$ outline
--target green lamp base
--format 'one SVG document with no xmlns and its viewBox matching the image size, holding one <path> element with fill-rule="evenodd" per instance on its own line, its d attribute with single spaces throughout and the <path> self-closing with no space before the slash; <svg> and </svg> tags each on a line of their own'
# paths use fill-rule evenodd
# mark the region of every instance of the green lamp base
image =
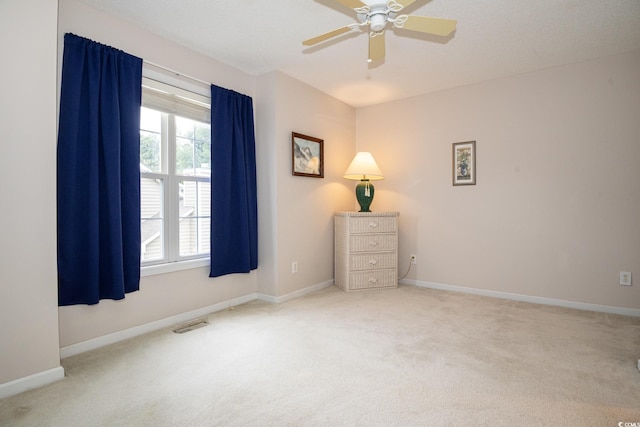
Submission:
<svg viewBox="0 0 640 427">
<path fill-rule="evenodd" d="M 372 202 L 374 195 L 374 188 L 368 179 L 363 179 L 356 185 L 356 197 L 361 208 L 359 212 L 372 212 L 369 208 Z"/>
</svg>

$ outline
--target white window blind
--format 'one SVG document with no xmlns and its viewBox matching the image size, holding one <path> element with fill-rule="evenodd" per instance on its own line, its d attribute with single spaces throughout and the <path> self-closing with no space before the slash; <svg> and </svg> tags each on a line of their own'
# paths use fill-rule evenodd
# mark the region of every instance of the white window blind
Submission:
<svg viewBox="0 0 640 427">
<path fill-rule="evenodd" d="M 176 87 L 157 81 L 143 77 L 142 84 L 142 88 L 143 92 L 142 101 L 143 106 L 170 114 L 178 115 L 202 122 L 210 123 L 210 98 Z"/>
</svg>

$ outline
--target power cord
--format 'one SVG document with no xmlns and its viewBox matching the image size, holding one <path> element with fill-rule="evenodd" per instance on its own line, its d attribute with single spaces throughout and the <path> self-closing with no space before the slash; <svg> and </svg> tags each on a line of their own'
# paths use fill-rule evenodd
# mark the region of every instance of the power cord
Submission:
<svg viewBox="0 0 640 427">
<path fill-rule="evenodd" d="M 415 260 L 415 256 L 413 255 L 410 256 L 409 266 L 406 272 L 403 276 L 399 277 L 398 280 L 401 280 L 405 278 L 409 273 L 414 260 Z"/>
</svg>

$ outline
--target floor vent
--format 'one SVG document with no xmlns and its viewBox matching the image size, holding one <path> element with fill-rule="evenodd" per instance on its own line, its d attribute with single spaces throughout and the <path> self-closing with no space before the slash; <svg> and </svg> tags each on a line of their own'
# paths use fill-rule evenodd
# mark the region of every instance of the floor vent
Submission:
<svg viewBox="0 0 640 427">
<path fill-rule="evenodd" d="M 209 324 L 207 318 L 200 318 L 177 326 L 173 331 L 175 333 L 181 334 L 197 329 L 207 326 Z"/>
</svg>

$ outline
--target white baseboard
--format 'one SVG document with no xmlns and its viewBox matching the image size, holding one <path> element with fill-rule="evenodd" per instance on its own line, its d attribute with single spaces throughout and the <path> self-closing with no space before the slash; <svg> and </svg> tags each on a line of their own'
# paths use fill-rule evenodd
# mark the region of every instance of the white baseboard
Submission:
<svg viewBox="0 0 640 427">
<path fill-rule="evenodd" d="M 282 296 L 276 297 L 270 295 L 262 294 L 258 293 L 258 299 L 263 301 L 277 304 L 301 297 L 308 294 L 312 293 L 331 286 L 334 284 L 334 279 L 304 288 Z"/>
<path fill-rule="evenodd" d="M 199 309 L 183 313 L 163 319 L 128 329 L 67 346 L 60 348 L 60 358 L 63 359 L 108 345 L 138 336 L 158 330 L 169 327 L 220 311 L 258 299 L 258 293 L 253 293 L 248 295 L 219 303 Z"/>
<path fill-rule="evenodd" d="M 601 305 L 549 298 L 532 296 L 498 291 L 487 290 L 467 287 L 414 280 L 402 279 L 400 283 L 419 287 L 478 295 L 525 302 L 570 308 L 614 314 L 636 317 L 640 317 L 640 309 L 636 309 Z"/>
<path fill-rule="evenodd" d="M 282 296 L 276 297 L 259 293 L 254 293 L 241 297 L 229 300 L 199 309 L 191 311 L 128 329 L 67 346 L 60 348 L 60 358 L 63 359 L 108 345 L 148 333 L 173 326 L 182 323 L 188 322 L 201 317 L 255 300 L 259 300 L 277 304 L 291 300 L 333 285 L 333 280 L 325 282 L 302 289 Z"/>
<path fill-rule="evenodd" d="M 52 383 L 64 379 L 64 370 L 61 365 L 58 367 L 14 380 L 6 383 L 0 384 L 0 399 L 3 399 L 12 396 L 37 388 L 51 384 Z"/>
</svg>

